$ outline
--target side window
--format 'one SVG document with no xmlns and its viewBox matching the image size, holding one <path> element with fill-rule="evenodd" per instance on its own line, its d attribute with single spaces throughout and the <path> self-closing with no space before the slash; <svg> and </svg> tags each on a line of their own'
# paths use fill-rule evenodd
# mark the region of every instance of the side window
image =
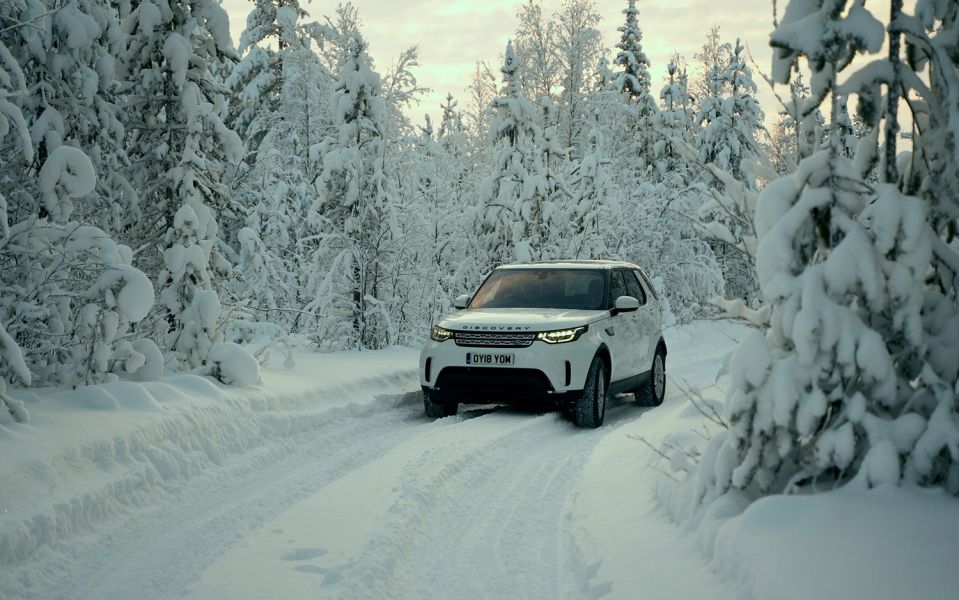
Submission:
<svg viewBox="0 0 959 600">
<path fill-rule="evenodd" d="M 644 270 L 640 269 L 641 270 L 634 272 L 639 275 L 646 288 L 652 295 L 652 296 L 658 300 L 658 295 L 647 274 Z"/>
<path fill-rule="evenodd" d="M 619 297 L 625 295 L 629 295 L 623 276 L 622 270 L 612 270 L 610 275 L 609 298 L 608 304 L 609 308 L 613 308 L 615 304 L 615 300 Z"/>
<path fill-rule="evenodd" d="M 647 301 L 645 292 L 638 279 L 635 271 L 629 271 L 624 273 L 629 294 L 629 295 L 634 297 L 638 300 L 640 305 L 645 305 Z"/>
</svg>

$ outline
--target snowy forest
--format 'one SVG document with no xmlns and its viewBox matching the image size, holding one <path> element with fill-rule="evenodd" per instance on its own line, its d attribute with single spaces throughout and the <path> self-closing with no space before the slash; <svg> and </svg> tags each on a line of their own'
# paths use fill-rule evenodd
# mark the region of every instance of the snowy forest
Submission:
<svg viewBox="0 0 959 600">
<path fill-rule="evenodd" d="M 904 480 L 959 492 L 959 163 L 959 8 L 953 0 L 917 0 L 909 13 L 895 0 L 888 14 L 872 13 L 863 0 L 791 0 L 771 9 L 771 46 L 752 58 L 733 32 L 710 30 L 695 56 L 673 56 L 664 81 L 654 81 L 643 45 L 641 2 L 624 0 L 621 22 L 602 22 L 594 0 L 567 0 L 553 13 L 534 0 L 518 4 L 512 33 L 498 64 L 479 63 L 463 97 L 447 96 L 439 122 L 415 118 L 423 95 L 415 45 L 388 64 L 376 63 L 363 36 L 361 15 L 349 3 L 314 18 L 298 0 L 257 0 L 235 46 L 226 13 L 216 0 L 0 0 L 0 425 L 28 421 L 28 408 L 5 393 L 6 387 L 78 386 L 192 370 L 231 383 L 251 341 L 281 345 L 305 339 L 324 351 L 418 344 L 457 294 L 471 291 L 499 263 L 564 258 L 615 258 L 643 265 L 667 300 L 671 323 L 704 317 L 744 319 L 754 329 L 727 365 L 732 382 L 723 432 L 707 445 L 692 484 L 701 503 L 734 489 L 779 491 L 858 480 L 870 485 Z M 756 97 L 759 86 L 776 86 L 780 112 L 765 115 Z M 606 30 L 620 33 L 615 48 L 603 47 Z"/>
</svg>

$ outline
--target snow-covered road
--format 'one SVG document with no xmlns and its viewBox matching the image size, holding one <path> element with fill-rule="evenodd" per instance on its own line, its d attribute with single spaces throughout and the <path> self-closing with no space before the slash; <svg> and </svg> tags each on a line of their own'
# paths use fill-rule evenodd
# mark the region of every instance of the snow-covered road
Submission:
<svg viewBox="0 0 959 600">
<path fill-rule="evenodd" d="M 649 451 L 637 438 L 661 439 L 688 406 L 674 379 L 662 408 L 638 407 L 629 396 L 612 399 L 603 428 L 581 431 L 560 415 L 491 407 L 462 411 L 458 416 L 432 421 L 424 418 L 414 378 L 408 374 L 385 378 L 390 387 L 372 399 L 289 435 L 269 436 L 188 478 L 173 479 L 140 506 L 127 507 L 85 531 L 41 548 L 0 576 L 0 586 L 13 597 L 76 598 L 446 598 L 636 598 L 728 597 L 729 589 L 708 569 L 694 543 L 669 521 L 652 496 L 658 472 L 649 467 Z M 723 328 L 712 327 L 706 344 L 702 335 L 676 334 L 670 354 L 670 372 L 710 384 L 730 343 Z"/>
<path fill-rule="evenodd" d="M 474 411 L 432 423 L 411 422 L 398 412 L 398 428 L 407 437 L 379 459 L 322 488 L 272 522 L 256 530 L 205 572 L 202 579 L 191 588 L 196 598 L 222 597 L 467 598 L 542 598 L 597 597 L 598 590 L 590 590 L 591 559 L 581 556 L 572 528 L 572 500 L 592 452 L 602 438 L 640 412 L 633 406 L 620 406 L 609 412 L 610 426 L 600 431 L 580 431 L 556 414 L 538 415 L 513 411 Z M 256 569 L 256 581 L 243 575 Z M 402 407 L 417 413 L 419 404 Z"/>
</svg>

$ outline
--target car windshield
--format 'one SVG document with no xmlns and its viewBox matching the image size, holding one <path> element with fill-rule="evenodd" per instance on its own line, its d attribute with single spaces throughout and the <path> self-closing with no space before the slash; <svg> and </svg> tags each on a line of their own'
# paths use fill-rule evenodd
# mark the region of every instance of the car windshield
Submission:
<svg viewBox="0 0 959 600">
<path fill-rule="evenodd" d="M 531 268 L 529 269 L 505 269 L 494 271 L 475 294 L 469 305 L 470 309 L 487 308 L 549 308 L 595 310 L 605 308 L 605 271 L 581 269 L 541 269 Z"/>
</svg>

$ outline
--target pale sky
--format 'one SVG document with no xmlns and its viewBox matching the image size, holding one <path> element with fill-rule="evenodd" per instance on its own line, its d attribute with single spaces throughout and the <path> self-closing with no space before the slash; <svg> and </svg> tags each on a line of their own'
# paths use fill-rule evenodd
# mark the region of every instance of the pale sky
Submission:
<svg viewBox="0 0 959 600">
<path fill-rule="evenodd" d="M 361 29 L 369 44 L 377 69 L 382 73 L 407 46 L 419 45 L 420 66 L 415 72 L 420 84 L 433 89 L 410 113 L 415 123 L 421 124 L 425 112 L 435 120 L 441 112 L 438 106 L 450 91 L 464 109 L 468 103 L 466 89 L 476 61 L 487 61 L 497 74 L 505 44 L 517 27 L 516 11 L 524 0 L 352 0 L 363 21 Z M 768 73 L 771 60 L 771 49 L 767 46 L 773 20 L 772 0 L 638 0 L 639 21 L 643 34 L 643 46 L 652 64 L 654 97 L 658 98 L 670 55 L 677 51 L 692 63 L 694 53 L 700 49 L 710 28 L 718 24 L 723 41 L 732 43 L 740 36 L 762 71 Z M 623 22 L 622 10 L 627 0 L 596 0 L 602 19 L 600 27 L 608 47 L 612 49 L 619 38 L 618 28 Z M 252 3 L 247 0 L 221 0 L 230 16 L 232 37 L 239 39 Z M 780 108 L 759 73 L 754 72 L 761 102 L 770 124 Z M 314 20 L 323 21 L 324 15 L 332 15 L 337 4 L 336 0 L 307 0 L 302 4 Z M 562 4 L 562 0 L 544 0 L 544 12 L 553 12 Z M 880 15 L 888 0 L 868 3 Z M 781 0 L 777 3 L 781 13 L 787 1 Z"/>
</svg>

